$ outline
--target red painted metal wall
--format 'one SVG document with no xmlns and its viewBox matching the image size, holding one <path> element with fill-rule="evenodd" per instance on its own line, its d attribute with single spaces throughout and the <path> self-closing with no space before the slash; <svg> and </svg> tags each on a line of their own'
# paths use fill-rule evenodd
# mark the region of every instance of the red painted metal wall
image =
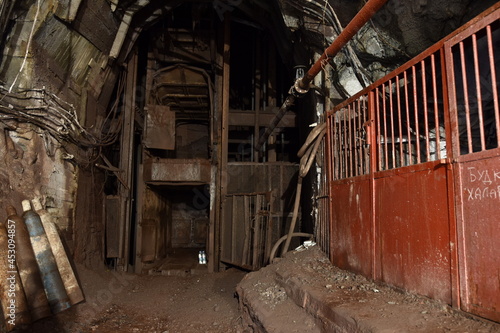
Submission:
<svg viewBox="0 0 500 333">
<path fill-rule="evenodd" d="M 336 182 L 332 187 L 333 198 L 331 212 L 331 247 L 330 251 L 334 254 L 334 262 L 340 267 L 367 276 L 371 276 L 372 272 L 373 242 L 371 235 L 371 212 L 364 207 L 370 207 L 370 184 L 369 179 L 352 182 Z"/>
<path fill-rule="evenodd" d="M 395 71 L 329 112 L 327 134 L 330 193 L 330 259 L 339 267 L 360 273 L 373 279 L 446 302 L 467 311 L 500 322 L 500 227 L 498 221 L 500 214 L 500 113 L 497 82 L 500 63 L 500 5 L 499 3 L 462 28 L 444 39 Z"/>
<path fill-rule="evenodd" d="M 390 174 L 375 180 L 376 197 L 375 201 L 377 205 L 375 219 L 377 223 L 376 231 L 377 255 L 376 279 L 381 280 L 398 287 L 444 301 L 451 304 L 450 239 L 447 196 L 447 168 L 435 162 L 430 162 L 418 171 L 411 168 L 406 172 L 398 174 Z"/>
</svg>

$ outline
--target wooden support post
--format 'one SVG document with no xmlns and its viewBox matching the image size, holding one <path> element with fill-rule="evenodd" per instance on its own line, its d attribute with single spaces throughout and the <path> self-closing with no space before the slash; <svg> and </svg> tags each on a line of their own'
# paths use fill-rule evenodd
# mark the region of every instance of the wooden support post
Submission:
<svg viewBox="0 0 500 333">
<path fill-rule="evenodd" d="M 137 78 L 137 51 L 135 50 L 131 56 L 127 66 L 127 75 L 125 92 L 124 97 L 124 117 L 121 138 L 120 169 L 124 170 L 122 178 L 125 184 L 119 185 L 120 209 L 120 252 L 117 261 L 117 268 L 122 271 L 127 271 L 129 258 L 129 241 L 131 218 L 131 206 L 133 190 L 133 177 L 134 143 L 134 119 L 136 99 L 135 95 Z"/>
<path fill-rule="evenodd" d="M 261 44 L 260 39 L 256 37 L 255 42 L 255 60 L 256 58 L 255 68 L 256 68 L 254 80 L 255 80 L 255 85 L 254 89 L 255 93 L 255 99 L 254 103 L 255 107 L 255 114 L 254 137 L 254 143 L 259 141 L 257 140 L 260 136 L 260 126 L 259 128 L 260 121 L 259 116 L 261 108 L 262 90 L 262 64 L 261 57 L 262 59 Z M 254 162 L 259 162 L 259 154 L 258 152 L 254 154 Z"/>
<path fill-rule="evenodd" d="M 212 217 L 209 239 L 209 264 L 208 268 L 210 272 L 219 270 L 221 243 L 220 231 L 222 230 L 221 225 L 224 221 L 224 208 L 227 191 L 227 187 L 228 177 L 227 173 L 228 155 L 229 113 L 229 95 L 230 73 L 230 27 L 231 29 L 230 13 L 226 11 L 224 22 L 222 56 L 217 56 L 217 67 L 222 70 L 222 74 L 217 79 L 217 109 L 214 118 L 218 120 L 217 141 L 216 172 L 216 179 L 212 183 L 215 195 L 213 209 L 215 211 Z"/>
</svg>

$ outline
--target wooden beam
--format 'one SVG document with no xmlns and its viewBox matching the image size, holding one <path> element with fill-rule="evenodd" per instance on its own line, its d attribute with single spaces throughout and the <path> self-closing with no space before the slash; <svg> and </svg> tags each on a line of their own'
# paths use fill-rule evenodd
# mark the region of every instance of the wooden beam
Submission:
<svg viewBox="0 0 500 333">
<path fill-rule="evenodd" d="M 219 175 L 220 201 L 222 204 L 217 208 L 221 213 L 224 209 L 223 203 L 227 193 L 228 176 L 227 172 L 228 158 L 228 147 L 229 125 L 229 109 L 230 87 L 230 50 L 231 28 L 230 12 L 226 12 L 224 22 L 224 34 L 222 80 L 222 99 L 221 122 L 220 152 L 219 167 Z M 226 222 L 221 219 L 218 219 L 215 232 L 216 237 L 220 239 L 218 236 L 221 229 L 220 224 Z M 216 248 L 217 265 L 219 260 L 219 255 L 220 249 Z M 218 214 L 221 216 L 224 214 Z"/>
<path fill-rule="evenodd" d="M 256 61 L 255 66 L 256 67 L 254 81 L 255 79 L 255 99 L 254 104 L 255 108 L 254 125 L 254 141 L 260 137 L 260 117 L 262 85 L 262 67 L 263 69 L 261 58 L 261 43 L 260 38 L 254 39 L 255 47 L 255 57 Z M 259 152 L 254 155 L 254 162 L 259 162 Z"/>
<path fill-rule="evenodd" d="M 129 247 L 129 240 L 131 221 L 131 207 L 133 188 L 133 174 L 134 146 L 134 130 L 135 120 L 134 122 L 136 92 L 137 72 L 137 51 L 134 51 L 127 65 L 127 72 L 126 85 L 124 97 L 124 115 L 123 126 L 121 136 L 120 159 L 120 169 L 124 171 L 122 177 L 125 184 L 120 185 L 119 190 L 119 196 L 121 201 L 120 206 L 120 250 L 119 257 L 117 261 L 117 268 L 122 271 L 128 271 Z"/>
</svg>

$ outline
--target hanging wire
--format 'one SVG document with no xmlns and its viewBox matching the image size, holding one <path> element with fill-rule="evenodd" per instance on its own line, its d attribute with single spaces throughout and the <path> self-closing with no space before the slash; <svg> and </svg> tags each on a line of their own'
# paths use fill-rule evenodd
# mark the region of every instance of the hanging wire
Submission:
<svg viewBox="0 0 500 333">
<path fill-rule="evenodd" d="M 122 122 L 117 99 L 104 120 L 96 128 L 86 128 L 80 124 L 75 107 L 44 88 L 40 89 L 26 89 L 12 92 L 0 84 L 0 93 L 4 96 L 0 101 L 0 121 L 10 127 L 9 122 L 29 123 L 35 126 L 38 133 L 44 137 L 44 143 L 48 154 L 52 155 L 56 148 L 62 148 L 71 153 L 64 155 L 68 159 L 73 159 L 80 164 L 92 163 L 98 158 L 102 148 L 113 144 L 118 140 Z M 124 78 L 121 77 L 118 84 L 118 97 L 124 89 Z M 49 137 L 56 141 L 49 144 Z"/>
</svg>

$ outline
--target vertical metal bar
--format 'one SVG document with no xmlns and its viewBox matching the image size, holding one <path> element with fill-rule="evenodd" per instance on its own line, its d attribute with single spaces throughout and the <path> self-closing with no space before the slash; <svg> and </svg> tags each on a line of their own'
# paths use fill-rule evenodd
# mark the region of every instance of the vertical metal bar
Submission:
<svg viewBox="0 0 500 333">
<path fill-rule="evenodd" d="M 335 169 L 335 178 L 333 179 L 340 179 L 341 173 L 341 169 L 340 150 L 339 148 L 340 146 L 338 129 L 338 125 L 335 119 L 335 114 L 332 114 L 330 120 L 331 118 L 331 125 L 334 131 L 333 136 L 334 144 L 333 149 L 334 147 L 332 162 L 333 160 L 332 165 Z"/>
<path fill-rule="evenodd" d="M 380 125 L 377 125 L 378 129 L 378 133 L 375 129 L 375 126 L 369 126 L 367 130 L 367 135 L 371 143 L 369 147 L 370 168 L 369 172 L 370 186 L 370 220 L 371 262 L 372 279 L 374 280 L 378 278 L 377 266 L 378 250 L 377 236 L 376 199 L 376 192 L 375 173 L 378 169 L 377 164 L 377 156 L 381 153 L 376 151 L 380 148 L 380 144 L 375 144 L 377 141 L 377 137 L 380 137 Z M 370 91 L 368 95 L 368 111 L 367 111 L 370 124 L 380 123 L 380 115 L 377 101 L 378 99 L 378 87 L 374 91 Z"/>
<path fill-rule="evenodd" d="M 372 141 L 371 135 L 372 131 L 369 130 L 375 126 L 371 121 L 369 113 L 369 95 L 366 95 L 366 99 L 363 102 L 363 124 L 366 124 L 365 128 L 366 132 L 366 144 L 367 150 L 363 149 L 363 166 L 364 174 L 369 174 L 370 170 L 370 160 L 368 155 L 371 145 L 375 145 L 376 141 Z"/>
<path fill-rule="evenodd" d="M 357 99 L 353 104 L 354 113 L 353 116 L 353 139 L 354 167 L 354 176 L 359 176 L 360 172 L 359 173 L 358 154 L 358 144 L 359 140 L 358 136 L 359 130 L 358 120 L 359 108 L 360 99 Z"/>
<path fill-rule="evenodd" d="M 347 119 L 348 125 L 348 152 L 349 172 L 349 177 L 350 177 L 354 176 L 353 169 L 353 151 L 354 153 L 352 138 L 353 140 L 353 127 L 351 111 L 352 111 L 352 103 L 347 106 L 348 115 Z"/>
<path fill-rule="evenodd" d="M 396 93 L 397 101 L 398 123 L 398 130 L 399 136 L 398 140 L 399 144 L 399 167 L 405 166 L 404 161 L 403 148 L 404 142 L 403 138 L 402 121 L 401 105 L 400 82 L 400 78 L 398 74 L 396 77 Z"/>
<path fill-rule="evenodd" d="M 430 159 L 430 146 L 429 137 L 428 114 L 428 110 L 427 89 L 426 82 L 427 78 L 426 73 L 425 59 L 421 61 L 422 79 L 422 89 L 423 107 L 424 121 L 425 141 L 426 155 L 426 160 L 424 161 L 429 161 Z"/>
<path fill-rule="evenodd" d="M 432 86 L 433 95 L 434 113 L 435 130 L 436 138 L 436 147 L 437 153 L 436 155 L 438 160 L 442 158 L 441 149 L 441 140 L 440 136 L 441 136 L 439 116 L 438 99 L 438 94 L 437 89 L 436 78 L 437 72 L 436 74 L 435 58 L 435 54 L 431 54 L 431 61 Z"/>
<path fill-rule="evenodd" d="M 410 105 L 408 86 L 408 82 L 407 71 L 404 71 L 404 79 L 405 99 L 406 117 L 407 127 L 406 125 L 407 129 L 408 151 L 408 155 L 409 159 L 408 161 L 408 165 L 412 165 L 413 164 L 413 160 L 412 156 L 413 152 L 412 139 L 412 134 L 410 120 L 411 119 L 410 114 Z"/>
<path fill-rule="evenodd" d="M 388 82 L 389 94 L 389 105 L 391 133 L 391 142 L 392 140 L 391 149 L 391 153 L 392 161 L 391 168 L 396 168 L 395 161 L 396 163 L 396 158 L 395 154 L 396 146 L 394 130 L 394 115 L 393 94 L 393 90 L 392 92 L 393 86 L 392 80 L 391 78 Z"/>
<path fill-rule="evenodd" d="M 344 109 L 341 114 L 342 118 L 341 126 L 341 130 L 343 134 L 343 154 L 344 154 L 343 158 L 344 170 L 345 170 L 344 174 L 342 178 L 348 178 L 349 176 L 348 163 L 348 151 L 347 138 L 346 113 Z"/>
<path fill-rule="evenodd" d="M 417 81 L 417 78 L 416 67 L 412 65 L 413 87 L 414 111 L 415 125 L 416 147 L 416 162 L 417 164 L 421 163 L 420 148 L 420 138 L 419 127 L 418 106 Z"/>
<path fill-rule="evenodd" d="M 464 44 L 462 40 L 459 44 L 460 51 L 461 65 L 462 73 L 463 89 L 465 109 L 466 121 L 467 138 L 468 148 L 468 153 L 473 153 L 472 138 L 471 130 L 470 113 L 470 107 L 469 102 L 468 89 L 466 69 L 466 61 L 465 59 Z M 461 110 L 457 110 L 457 112 Z M 461 115 L 457 115 L 458 117 Z"/>
<path fill-rule="evenodd" d="M 366 133 L 365 135 L 366 127 L 366 123 L 364 119 L 365 109 L 365 96 L 362 97 L 364 98 L 360 100 L 359 120 L 358 123 L 360 136 L 359 139 L 360 150 L 359 155 L 360 175 L 364 175 L 366 173 L 364 165 L 365 165 L 365 155 L 364 157 L 365 149 L 364 149 L 366 142 Z"/>
<path fill-rule="evenodd" d="M 477 42 L 477 38 L 476 34 L 472 34 L 473 49 L 474 69 L 475 78 L 476 86 L 477 104 L 477 108 L 479 123 L 480 141 L 481 145 L 481 149 L 483 152 L 486 148 L 485 142 L 484 127 L 483 111 L 481 89 L 481 83 L 479 63 L 478 57 Z"/>
<path fill-rule="evenodd" d="M 459 135 L 458 114 L 455 71 L 453 47 L 449 46 L 444 49 L 444 55 L 441 62 L 442 66 L 445 70 L 445 75 L 443 75 L 443 98 L 445 105 L 444 116 L 446 136 L 450 138 L 451 144 L 447 145 L 447 154 L 449 157 L 456 158 L 460 155 L 460 140 Z"/>
<path fill-rule="evenodd" d="M 385 170 L 389 169 L 388 158 L 388 144 L 387 123 L 387 114 L 386 95 L 386 91 L 385 93 L 386 88 L 385 84 L 382 84 L 382 110 L 383 114 L 384 134 L 384 160 L 385 158 L 384 164 L 384 168 Z"/>
<path fill-rule="evenodd" d="M 495 121 L 496 126 L 497 142 L 497 147 L 500 147 L 500 114 L 498 96 L 496 76 L 495 57 L 493 49 L 491 26 L 489 24 L 486 28 L 487 33 L 488 49 L 489 58 L 490 66 L 490 71 L 492 80 L 492 89 L 494 105 Z"/>
<path fill-rule="evenodd" d="M 382 144 L 381 121 L 380 112 L 379 91 L 379 87 L 378 87 L 376 88 L 375 89 L 375 93 L 373 97 L 372 95 L 373 101 L 370 101 L 374 104 L 376 115 L 376 125 L 377 129 L 376 134 L 376 140 L 371 144 L 376 144 L 378 149 L 376 151 L 378 158 L 378 165 L 375 169 L 381 172 L 383 163 L 382 162 L 383 157 L 381 152 L 383 151 Z"/>
</svg>

